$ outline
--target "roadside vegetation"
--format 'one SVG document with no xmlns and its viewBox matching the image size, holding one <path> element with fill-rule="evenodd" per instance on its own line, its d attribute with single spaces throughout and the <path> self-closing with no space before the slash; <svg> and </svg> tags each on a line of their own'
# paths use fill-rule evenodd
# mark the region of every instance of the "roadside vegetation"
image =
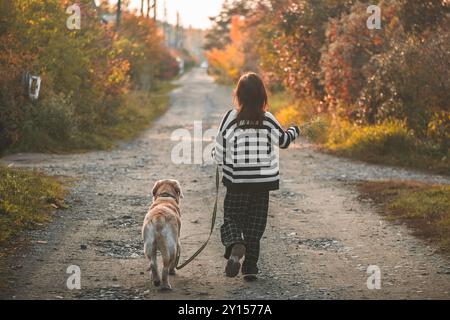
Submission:
<svg viewBox="0 0 450 320">
<path fill-rule="evenodd" d="M 358 188 L 364 198 L 370 198 L 383 209 L 381 213 L 387 220 L 404 223 L 413 230 L 416 235 L 426 239 L 437 245 L 444 253 L 450 253 L 450 186 L 432 185 L 423 183 L 403 181 L 379 181 L 359 183 Z"/>
<path fill-rule="evenodd" d="M 127 11 L 122 11 L 120 27 L 114 23 L 105 23 L 102 16 L 116 11 L 107 1 L 101 1 L 97 8 L 92 0 L 83 0 L 76 2 L 82 9 L 80 29 L 69 30 L 66 23 L 69 16 L 65 11 L 73 2 L 56 0 L 42 1 L 34 0 L 0 1 L 0 154 L 22 151 L 55 152 L 73 152 L 110 147 L 119 140 L 133 137 L 156 117 L 164 111 L 168 103 L 167 95 L 171 86 L 168 82 L 179 74 L 179 65 L 172 53 L 165 45 L 163 36 L 153 19 L 136 15 Z M 20 81 L 26 73 L 41 77 L 41 86 L 38 99 L 30 99 L 27 86 Z M 183 51 L 185 57 L 189 54 Z"/>
<path fill-rule="evenodd" d="M 7 152 L 11 153 L 24 151 L 66 153 L 81 152 L 90 150 L 107 149 L 115 146 L 118 141 L 128 140 L 137 137 L 156 118 L 166 111 L 169 104 L 169 93 L 175 86 L 168 82 L 161 82 L 158 86 L 158 88 L 151 91 L 137 90 L 133 90 L 125 94 L 121 103 L 114 112 L 114 120 L 111 120 L 107 125 L 103 125 L 93 128 L 93 130 L 85 131 L 75 129 L 70 129 L 70 123 L 61 123 L 57 114 L 50 118 L 42 119 L 42 125 L 37 118 L 33 123 L 33 126 L 26 131 L 19 141 L 9 148 Z M 59 139 L 52 133 L 56 126 L 61 126 L 60 131 L 71 131 L 63 139 Z M 35 114 L 40 119 L 40 113 Z"/>
<path fill-rule="evenodd" d="M 364 126 L 339 117 L 335 118 L 325 114 L 317 115 L 308 112 L 316 106 L 316 101 L 305 99 L 300 102 L 296 101 L 287 93 L 276 93 L 271 98 L 271 109 L 276 115 L 280 122 L 287 126 L 293 124 L 302 124 L 303 135 L 318 145 L 322 151 L 336 155 L 362 160 L 371 163 L 384 164 L 414 168 L 445 175 L 450 175 L 450 151 L 446 149 L 431 139 L 419 139 L 413 130 L 409 129 L 406 123 L 400 120 L 387 120 L 381 123 Z"/>
<path fill-rule="evenodd" d="M 66 193 L 66 189 L 60 179 L 50 177 L 38 172 L 14 168 L 10 168 L 0 165 L 0 245 L 2 245 L 25 229 L 34 228 L 39 226 L 51 220 L 52 215 L 52 211 L 65 208 L 64 199 Z"/>
<path fill-rule="evenodd" d="M 271 0 L 267 1 L 237 0 L 225 4 L 220 15 L 214 18 L 214 26 L 207 37 L 206 49 L 210 67 L 209 72 L 221 83 L 234 84 L 243 72 L 254 71 L 262 74 L 272 93 L 271 108 L 285 125 L 309 123 L 305 127 L 310 138 L 328 152 L 365 161 L 418 168 L 444 174 L 450 174 L 450 68 L 450 41 L 448 4 L 440 0 L 415 1 L 397 0 L 365 1 L 317 1 L 305 0 L 285 1 Z M 368 29 L 367 23 L 371 14 L 367 12 L 368 6 L 375 4 L 381 8 L 381 29 Z"/>
</svg>

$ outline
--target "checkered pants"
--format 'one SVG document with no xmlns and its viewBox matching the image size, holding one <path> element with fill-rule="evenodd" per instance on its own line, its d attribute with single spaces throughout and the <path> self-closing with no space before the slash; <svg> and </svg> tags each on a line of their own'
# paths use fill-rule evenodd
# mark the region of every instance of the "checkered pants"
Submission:
<svg viewBox="0 0 450 320">
<path fill-rule="evenodd" d="M 221 228 L 221 240 L 226 249 L 224 256 L 227 260 L 230 256 L 232 246 L 237 243 L 241 243 L 245 245 L 246 251 L 243 267 L 248 266 L 256 266 L 259 257 L 260 245 L 260 240 L 265 230 L 266 226 L 268 212 L 269 198 L 269 192 L 233 192 L 227 191 L 224 202 L 224 222 Z"/>
</svg>

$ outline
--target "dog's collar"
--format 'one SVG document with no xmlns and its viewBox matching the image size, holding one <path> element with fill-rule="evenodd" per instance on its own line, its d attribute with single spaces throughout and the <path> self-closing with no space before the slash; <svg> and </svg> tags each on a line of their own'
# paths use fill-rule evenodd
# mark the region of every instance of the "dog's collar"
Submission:
<svg viewBox="0 0 450 320">
<path fill-rule="evenodd" d="M 157 197 L 170 197 L 176 200 L 178 199 L 173 195 L 169 193 L 165 192 L 160 194 L 159 194 L 155 197 L 159 198 Z"/>
</svg>

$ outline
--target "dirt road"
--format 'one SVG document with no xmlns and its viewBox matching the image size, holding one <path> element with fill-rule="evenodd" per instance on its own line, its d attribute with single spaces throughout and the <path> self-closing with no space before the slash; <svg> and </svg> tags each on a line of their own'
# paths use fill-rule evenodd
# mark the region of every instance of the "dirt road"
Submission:
<svg viewBox="0 0 450 320">
<path fill-rule="evenodd" d="M 364 164 L 317 153 L 312 146 L 299 141 L 288 150 L 281 152 L 281 189 L 271 195 L 269 223 L 262 244 L 260 279 L 254 283 L 246 283 L 239 277 L 230 280 L 223 275 L 224 262 L 218 229 L 221 222 L 222 206 L 211 242 L 202 254 L 172 279 L 173 292 L 161 293 L 152 287 L 147 269 L 148 264 L 143 255 L 140 227 L 150 202 L 150 191 L 155 179 L 176 177 L 184 188 L 185 198 L 182 203 L 182 260 L 191 255 L 207 237 L 214 197 L 214 167 L 210 165 L 176 165 L 171 162 L 171 150 L 176 143 L 169 138 L 174 130 L 185 127 L 193 134 L 194 120 L 203 121 L 203 129 L 218 125 L 221 116 L 231 105 L 230 89 L 216 85 L 202 69 L 195 69 L 179 80 L 180 87 L 173 92 L 170 110 L 138 139 L 114 150 L 75 155 L 54 155 L 20 154 L 1 159 L 17 166 L 40 169 L 50 174 L 68 176 L 76 179 L 68 202 L 70 209 L 57 212 L 53 222 L 41 229 L 29 232 L 24 237 L 31 242 L 11 256 L 0 260 L 0 276 L 4 285 L 0 293 L 2 299 L 185 299 L 309 299 L 450 298 L 450 261 L 410 234 L 405 226 L 384 222 L 371 203 L 358 201 L 358 196 L 349 181 L 391 178 L 412 179 L 450 183 L 450 179 L 400 169 Z M 368 290 L 366 282 L 368 265 L 377 265 L 381 271 L 381 290 Z M 72 264 L 81 268 L 81 290 L 68 290 L 66 270 Z M 225 191 L 221 188 L 221 204 Z"/>
</svg>

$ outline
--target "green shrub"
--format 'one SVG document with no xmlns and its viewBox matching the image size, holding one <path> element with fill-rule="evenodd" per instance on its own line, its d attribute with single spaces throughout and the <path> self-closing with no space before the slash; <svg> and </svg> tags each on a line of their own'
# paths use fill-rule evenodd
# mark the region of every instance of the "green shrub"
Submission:
<svg viewBox="0 0 450 320">
<path fill-rule="evenodd" d="M 77 128 L 77 121 L 75 113 L 75 108 L 70 99 L 63 94 L 61 94 L 52 96 L 47 99 L 41 101 L 33 110 L 33 115 L 32 119 L 34 127 L 48 134 L 52 139 L 62 141 L 69 139 L 71 135 Z"/>
<path fill-rule="evenodd" d="M 427 136 L 434 141 L 438 143 L 443 151 L 450 150 L 450 112 L 443 111 L 439 112 L 436 112 L 432 117 L 429 123 L 428 122 L 428 127 Z"/>
<path fill-rule="evenodd" d="M 359 126 L 346 121 L 340 121 L 330 132 L 326 146 L 332 150 L 339 151 L 345 154 L 354 155 L 363 155 L 367 156 L 372 155 L 384 155 L 394 153 L 409 153 L 413 151 L 415 147 L 415 140 L 411 131 L 407 129 L 405 125 L 401 122 L 387 122 L 383 124 L 371 126 Z"/>
<path fill-rule="evenodd" d="M 408 129 L 405 123 L 400 121 L 388 121 L 381 124 L 369 126 L 360 126 L 345 120 L 335 120 L 328 130 L 327 142 L 323 144 L 324 147 L 335 154 L 371 162 L 413 167 L 430 170 L 440 173 L 447 174 L 450 172 L 450 159 L 448 150 L 443 150 L 440 145 L 430 140 L 422 140 L 417 138 L 412 130 Z"/>
<path fill-rule="evenodd" d="M 71 104 L 70 99 L 62 94 L 57 95 L 53 95 L 40 101 L 34 105 L 28 104 L 26 107 L 29 113 L 28 118 L 24 123 L 21 130 L 22 134 L 18 142 L 12 148 L 19 150 L 25 150 L 42 151 L 51 150 L 57 147 L 61 143 L 70 141 L 77 128 L 77 119 L 74 112 L 75 107 Z"/>
</svg>

